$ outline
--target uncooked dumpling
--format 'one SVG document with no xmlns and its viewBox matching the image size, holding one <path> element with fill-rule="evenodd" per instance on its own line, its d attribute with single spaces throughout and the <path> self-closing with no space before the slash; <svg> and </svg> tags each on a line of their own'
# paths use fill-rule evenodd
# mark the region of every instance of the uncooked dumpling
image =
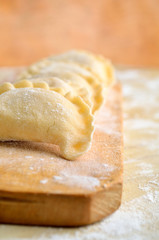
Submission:
<svg viewBox="0 0 159 240">
<path fill-rule="evenodd" d="M 90 108 L 84 102 L 80 97 L 73 96 L 70 94 L 66 94 L 66 98 L 60 94 L 50 90 L 35 88 L 31 88 L 19 88 L 6 91 L 0 95 L 0 140 L 11 140 L 34 141 L 56 144 L 60 146 L 61 154 L 64 157 L 71 160 L 76 158 L 89 149 L 93 131 L 93 117 L 90 112 Z"/>
<path fill-rule="evenodd" d="M 27 72 L 31 74 L 36 74 L 37 70 L 42 69 L 46 69 L 46 72 L 51 70 L 49 70 L 50 66 L 52 69 L 52 65 L 55 61 L 55 63 L 60 62 L 74 64 L 81 66 L 84 69 L 88 71 L 98 78 L 99 82 L 104 83 L 105 86 L 111 86 L 115 79 L 113 66 L 112 65 L 110 61 L 99 55 L 96 55 L 86 51 L 72 50 L 73 51 L 69 51 L 62 54 L 52 56 L 41 60 L 35 64 L 33 64 L 28 68 Z M 87 73 L 83 71 L 84 75 Z"/>
<path fill-rule="evenodd" d="M 64 93 L 71 92 L 75 95 L 78 96 L 80 96 L 90 107 L 92 103 L 91 98 L 91 94 L 90 89 L 85 86 L 85 87 L 79 82 L 75 81 L 74 83 L 70 81 L 63 81 L 65 80 L 58 77 L 55 77 L 43 75 L 41 75 L 41 76 L 27 79 L 32 82 L 34 85 L 39 82 L 46 82 L 50 88 L 51 89 L 57 92 L 62 93 L 63 96 L 62 90 Z M 86 85 L 86 83 L 84 84 Z M 89 87 L 89 84 L 88 86 Z"/>
<path fill-rule="evenodd" d="M 87 52 L 74 50 L 59 55 L 46 58 L 30 66 L 22 72 L 14 84 L 10 83 L 5 83 L 0 86 L 0 140 L 14 140 L 35 141 L 56 144 L 60 146 L 62 156 L 68 159 L 74 159 L 84 153 L 90 148 L 93 131 L 94 119 L 93 114 L 99 109 L 103 102 L 105 92 L 114 80 L 114 72 L 110 62 L 102 57 Z"/>
<path fill-rule="evenodd" d="M 98 81 L 100 80 L 89 71 L 81 66 L 78 65 L 73 63 L 59 62 L 52 62 L 44 59 L 37 63 L 33 64 L 20 74 L 19 79 L 38 77 L 47 76 L 54 76 L 58 77 L 63 80 L 68 82 L 68 81 L 73 83 L 74 85 L 75 83 L 78 88 L 83 88 L 91 90 L 89 91 L 92 95 L 92 101 L 93 107 L 92 105 L 92 110 L 93 114 L 96 110 L 98 110 L 102 104 L 104 99 L 103 94 L 103 84 Z"/>
<path fill-rule="evenodd" d="M 78 64 L 86 69 L 91 71 L 93 73 L 98 76 L 101 81 L 102 82 L 107 86 L 111 85 L 114 81 L 114 70 L 110 60 L 106 59 L 102 56 L 100 55 L 96 55 L 86 51 L 74 50 L 72 50 L 59 55 L 53 56 L 52 56 L 49 58 L 47 58 L 51 61 L 61 61 Z"/>
</svg>

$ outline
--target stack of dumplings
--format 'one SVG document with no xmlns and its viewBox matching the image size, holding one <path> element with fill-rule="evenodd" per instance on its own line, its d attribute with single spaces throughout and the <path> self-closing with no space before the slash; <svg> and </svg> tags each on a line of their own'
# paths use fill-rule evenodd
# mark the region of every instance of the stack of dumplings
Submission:
<svg viewBox="0 0 159 240">
<path fill-rule="evenodd" d="M 89 150 L 94 129 L 94 116 L 101 106 L 104 100 L 105 91 L 114 83 L 114 72 L 110 61 L 100 56 L 97 56 L 85 51 L 72 50 L 62 54 L 45 58 L 38 62 L 33 64 L 23 71 L 13 84 L 8 82 L 5 83 L 0 86 L 0 141 L 6 141 L 10 140 L 17 141 L 34 141 L 55 144 L 60 147 L 61 156 L 66 159 L 73 160 L 84 153 Z"/>
</svg>

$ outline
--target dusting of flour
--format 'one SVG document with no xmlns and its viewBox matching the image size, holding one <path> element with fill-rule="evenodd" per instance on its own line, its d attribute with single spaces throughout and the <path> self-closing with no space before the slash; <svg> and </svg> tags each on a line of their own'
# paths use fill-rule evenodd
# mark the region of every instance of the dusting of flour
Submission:
<svg viewBox="0 0 159 240">
<path fill-rule="evenodd" d="M 94 187 L 100 186 L 100 182 L 99 179 L 98 179 L 94 177 L 88 176 L 84 176 L 70 175 L 72 176 L 68 175 L 65 175 L 61 176 L 53 176 L 53 180 L 57 183 L 64 184 L 68 186 L 77 187 L 86 188 L 90 190 L 92 190 L 96 188 Z"/>
<path fill-rule="evenodd" d="M 123 199 L 121 207 L 115 213 L 98 223 L 86 227 L 74 228 L 63 228 L 14 226 L 0 225 L 0 235 L 3 240 L 19 240 L 23 238 L 25 240 L 106 240 L 159 240 L 159 166 L 158 162 L 159 156 L 158 141 L 159 143 L 158 126 L 158 100 L 159 78 L 159 71 L 155 70 L 136 70 L 132 69 L 128 70 L 122 70 L 118 69 L 117 74 L 117 78 L 123 83 L 124 101 L 124 127 L 125 149 L 124 180 Z M 61 171 L 60 176 L 54 177 L 53 181 L 62 181 L 67 178 L 67 171 Z M 110 172 L 111 166 L 105 166 L 105 171 Z M 44 187 L 47 183 L 43 179 L 41 183 Z M 93 180 L 90 181 L 96 186 L 97 182 Z M 73 176 L 78 176 L 78 171 Z M 87 178 L 83 181 L 89 181 Z M 96 178 L 97 170 L 94 177 Z"/>
</svg>

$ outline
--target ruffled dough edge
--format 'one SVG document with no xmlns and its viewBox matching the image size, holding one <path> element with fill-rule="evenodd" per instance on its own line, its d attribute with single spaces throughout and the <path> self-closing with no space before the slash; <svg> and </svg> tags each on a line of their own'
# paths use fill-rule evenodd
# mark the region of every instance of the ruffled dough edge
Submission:
<svg viewBox="0 0 159 240">
<path fill-rule="evenodd" d="M 17 82 L 12 84 L 13 83 L 8 82 L 4 83 L 1 85 L 0 86 L 0 94 L 4 93 L 11 90 L 19 88 L 41 88 L 41 89 L 54 91 L 60 93 L 62 95 L 63 95 L 68 92 L 66 92 L 61 88 L 53 87 L 49 87 L 49 85 L 45 82 L 44 81 L 34 82 L 34 83 L 29 80 L 22 80 Z"/>
<path fill-rule="evenodd" d="M 89 76 L 83 76 L 85 75 L 78 73 L 80 74 L 74 73 L 76 74 L 83 78 L 93 89 L 94 93 L 93 98 L 95 102 L 95 103 L 92 109 L 92 113 L 94 114 L 102 105 L 104 101 L 104 84 L 103 84 L 98 80 L 98 76 L 96 76 L 91 72 L 89 70 L 90 74 Z M 49 63 L 50 64 L 52 63 L 46 58 L 47 59 L 42 59 L 42 60 L 36 63 L 31 65 L 25 70 L 20 74 L 18 79 L 31 78 L 37 75 L 38 75 L 38 71 L 39 71 L 43 68 L 47 67 Z M 82 67 L 81 66 L 75 63 L 71 63 L 72 64 L 76 66 Z M 69 66 L 70 63 L 66 62 Z M 86 68 L 85 70 L 87 70 Z M 40 77 L 40 74 L 39 75 Z M 51 77 L 51 74 L 50 75 Z"/>
<path fill-rule="evenodd" d="M 85 126 L 84 137 L 85 141 L 80 141 L 78 142 L 74 145 L 72 147 L 75 151 L 70 150 L 68 155 L 68 149 L 69 145 L 65 145 L 65 146 L 58 144 L 60 145 L 61 155 L 65 158 L 69 160 L 73 160 L 87 151 L 88 151 L 91 145 L 91 142 L 94 130 L 94 117 L 91 113 L 90 108 L 82 99 L 80 96 L 74 96 L 71 92 L 67 92 L 66 94 L 63 93 L 63 89 L 59 88 L 49 88 L 48 84 L 44 82 L 40 82 L 35 85 L 30 81 L 28 80 L 24 80 L 13 84 L 8 82 L 1 85 L 0 88 L 0 94 L 4 94 L 9 91 L 18 89 L 23 88 L 35 88 L 41 90 L 52 90 L 58 94 L 62 95 L 64 97 L 77 107 L 77 110 L 82 117 L 83 115 L 83 121 Z"/>
<path fill-rule="evenodd" d="M 71 50 L 58 55 L 51 56 L 42 60 L 42 61 L 37 62 L 37 66 L 42 68 L 44 65 L 49 63 L 49 58 L 52 62 L 54 58 L 55 60 L 53 61 L 58 61 L 70 63 L 69 62 L 68 60 L 60 60 L 59 56 L 70 53 L 75 53 L 80 54 L 80 53 L 84 54 L 88 56 L 90 56 L 91 59 L 92 57 L 92 61 L 96 60 L 98 62 L 102 64 L 105 70 L 105 75 L 107 80 L 105 83 L 105 79 L 101 78 L 101 76 L 94 71 L 92 71 L 92 68 L 79 63 L 78 64 L 79 65 L 88 70 L 92 73 L 95 74 L 98 79 L 102 79 L 103 84 L 104 82 L 105 87 L 109 87 L 113 85 L 115 81 L 115 71 L 113 66 L 110 60 L 101 55 L 97 54 L 93 54 L 92 52 L 78 49 L 73 49 Z M 32 71 L 34 68 L 34 66 L 32 64 L 33 68 Z M 99 80 L 100 82 L 102 81 L 100 80 Z M 73 59 L 72 62 L 73 64 Z M 77 62 L 75 63 L 77 64 Z"/>
<path fill-rule="evenodd" d="M 90 149 L 92 141 L 92 139 L 94 131 L 94 117 L 91 112 L 90 109 L 90 107 L 84 102 L 80 96 L 73 96 L 69 91 L 64 97 L 66 98 L 78 107 L 78 112 L 83 116 L 85 127 L 86 131 L 85 129 L 86 137 L 84 134 L 84 141 L 80 141 L 73 145 L 74 149 L 79 150 L 74 155 L 72 151 L 72 160 L 77 157 L 81 155 Z M 67 148 L 63 149 L 63 146 L 61 146 L 61 148 L 63 151 L 63 156 L 66 157 L 67 155 Z"/>
</svg>

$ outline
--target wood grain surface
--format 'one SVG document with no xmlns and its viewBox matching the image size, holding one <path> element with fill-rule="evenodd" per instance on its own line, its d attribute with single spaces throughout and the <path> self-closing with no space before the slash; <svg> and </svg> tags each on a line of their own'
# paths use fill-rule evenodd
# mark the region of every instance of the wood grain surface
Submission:
<svg viewBox="0 0 159 240">
<path fill-rule="evenodd" d="M 70 161 L 60 158 L 59 151 L 57 147 L 49 144 L 20 142 L 0 142 L 0 223 L 11 223 L 41 225 L 68 226 L 76 226 L 89 224 L 98 221 L 114 212 L 120 206 L 122 191 L 122 174 L 123 170 L 122 155 L 123 150 L 122 135 L 122 120 L 121 97 L 121 89 L 118 83 L 109 92 L 106 103 L 99 112 L 96 119 L 96 129 L 94 134 L 92 146 L 89 152 L 80 157 L 75 161 Z"/>
<path fill-rule="evenodd" d="M 75 48 L 85 49 L 100 53 L 112 59 L 115 64 L 124 64 L 138 66 L 159 66 L 158 55 L 159 57 L 159 4 L 158 0 L 120 0 L 116 1 L 112 0 L 33 0 L 0 0 L 0 66 L 27 65 L 43 57 L 70 49 Z"/>
<path fill-rule="evenodd" d="M 77 239 L 84 240 L 107 240 L 123 240 L 142 239 L 146 240 L 150 239 L 159 240 L 159 146 L 159 134 L 158 136 L 159 122 L 158 106 L 159 94 L 158 90 L 159 84 L 159 69 L 145 69 L 127 68 L 116 68 L 116 77 L 121 81 L 123 91 L 124 131 L 124 176 L 122 200 L 122 205 L 118 210 L 98 223 L 89 225 L 84 227 L 62 228 L 54 227 L 39 227 L 16 225 L 0 224 L 0 235 L 2 240 L 23 240 L 21 239 L 30 240 L 40 239 L 45 240 L 55 239 L 58 240 L 73 240 Z M 0 79 L 4 78 L 7 74 L 9 78 L 9 71 L 5 69 L 0 69 Z"/>
</svg>

